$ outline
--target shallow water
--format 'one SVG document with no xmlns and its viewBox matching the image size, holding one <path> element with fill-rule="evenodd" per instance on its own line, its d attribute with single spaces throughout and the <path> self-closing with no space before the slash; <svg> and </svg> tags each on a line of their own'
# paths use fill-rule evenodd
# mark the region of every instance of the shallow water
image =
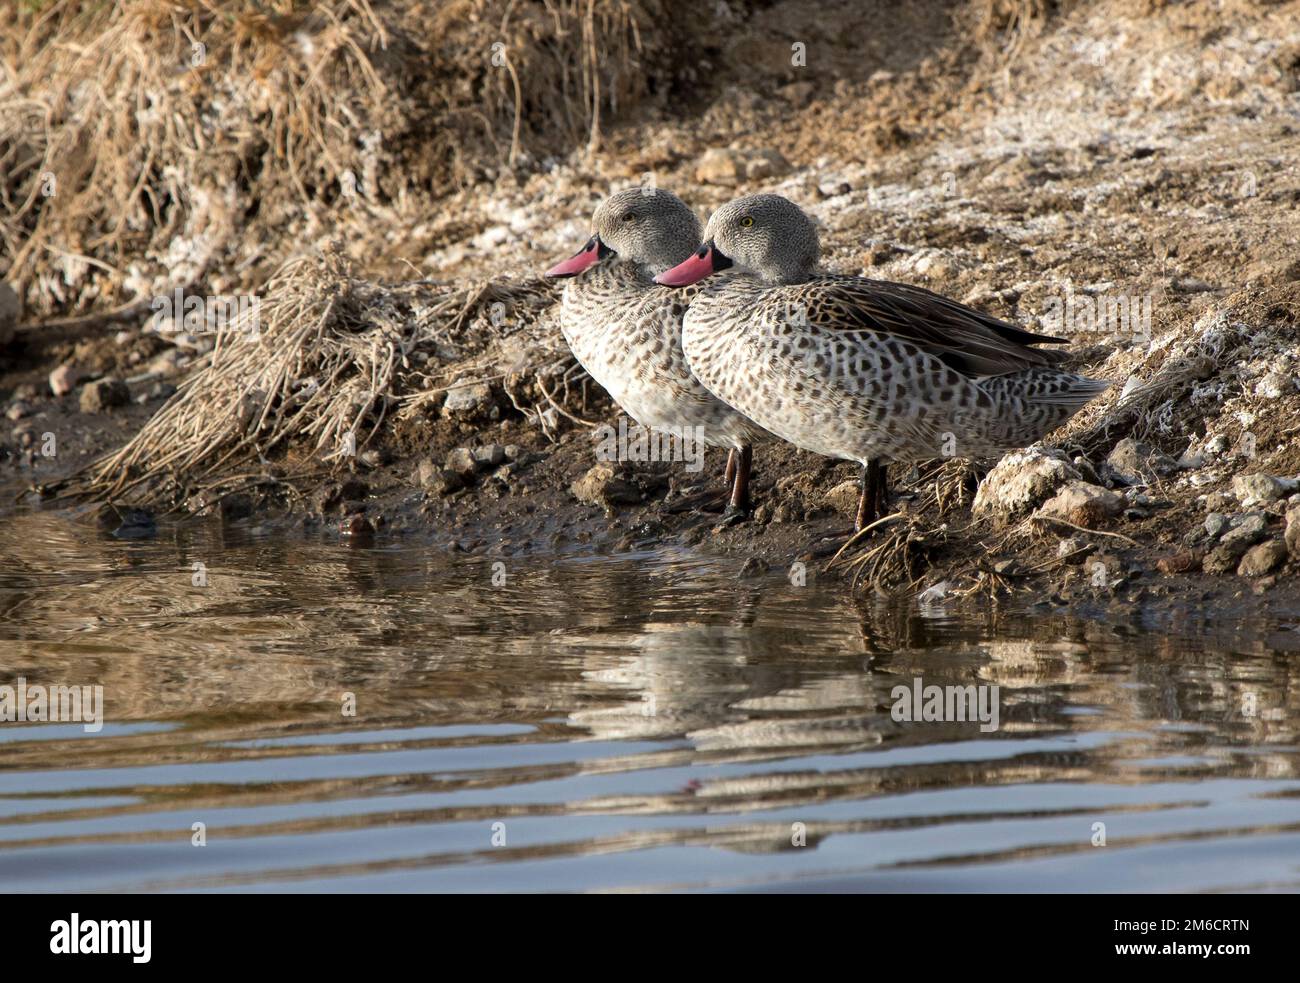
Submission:
<svg viewBox="0 0 1300 983">
<path fill-rule="evenodd" d="M 1294 890 L 1300 887 L 1299 637 L 1286 625 L 1239 625 L 1184 617 L 1174 624 L 982 615 L 853 606 L 833 584 L 793 586 L 781 571 L 742 581 L 733 563 L 673 552 L 596 557 L 578 552 L 496 563 L 403 544 L 368 549 L 211 523 L 164 525 L 156 539 L 121 542 L 66 514 L 23 513 L 0 520 L 0 684 L 103 685 L 105 726 L 95 734 L 74 723 L 0 723 L 0 891 L 133 890 L 493 891 L 718 889 L 1135 891 Z M 998 685 L 999 729 L 984 733 L 977 722 L 898 722 L 891 716 L 894 686 Z M 194 563 L 204 563 L 208 586 L 193 586 Z M 194 846 L 194 823 L 205 823 L 206 846 Z"/>
</svg>

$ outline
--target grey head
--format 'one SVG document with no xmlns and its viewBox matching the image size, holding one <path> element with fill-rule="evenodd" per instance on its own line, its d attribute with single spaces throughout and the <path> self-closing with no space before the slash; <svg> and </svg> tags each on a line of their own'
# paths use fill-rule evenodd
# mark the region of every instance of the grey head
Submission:
<svg viewBox="0 0 1300 983">
<path fill-rule="evenodd" d="M 815 225 L 810 217 L 791 201 L 776 194 L 757 194 L 736 199 L 720 207 L 709 219 L 704 234 L 705 244 L 712 244 L 714 269 L 731 267 L 775 284 L 788 284 L 806 281 L 813 274 L 820 256 L 820 245 Z"/>
<path fill-rule="evenodd" d="M 642 266 L 651 278 L 690 256 L 700 241 L 699 219 L 679 197 L 660 188 L 629 188 L 610 196 L 595 211 L 592 222 L 593 236 L 578 254 L 552 268 L 546 274 L 553 277 L 574 276 L 600 261 L 615 258 Z"/>
</svg>

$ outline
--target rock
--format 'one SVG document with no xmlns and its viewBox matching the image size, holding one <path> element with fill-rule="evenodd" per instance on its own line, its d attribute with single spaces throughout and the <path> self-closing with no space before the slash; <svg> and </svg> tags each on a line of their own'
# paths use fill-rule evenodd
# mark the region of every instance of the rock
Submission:
<svg viewBox="0 0 1300 983">
<path fill-rule="evenodd" d="M 1281 479 L 1274 476 L 1258 472 L 1246 475 L 1239 475 L 1233 478 L 1231 486 L 1232 492 L 1245 508 L 1278 500 L 1295 491 L 1297 483 L 1293 480 Z"/>
<path fill-rule="evenodd" d="M 50 389 L 56 397 L 65 395 L 71 392 L 83 376 L 83 372 L 71 365 L 65 364 L 57 367 L 49 374 L 48 381 Z"/>
<path fill-rule="evenodd" d="M 1232 495 L 1219 491 L 1209 493 L 1205 498 L 1204 506 L 1208 512 L 1226 512 L 1232 510 L 1237 504 L 1236 500 Z"/>
<path fill-rule="evenodd" d="M 1066 482 L 1080 478 L 1077 471 L 1061 454 L 1032 448 L 1022 452 L 1014 452 L 1003 457 L 980 484 L 974 499 L 973 510 L 976 515 L 992 514 L 1011 516 L 1027 512 L 1049 497 Z"/>
<path fill-rule="evenodd" d="M 1158 571 L 1167 574 L 1175 574 L 1192 572 L 1200 568 L 1204 557 L 1204 550 L 1192 549 L 1173 554 L 1159 559 L 1156 564 Z"/>
<path fill-rule="evenodd" d="M 97 413 L 111 408 L 128 404 L 130 400 L 130 391 L 124 382 L 115 378 L 108 377 L 87 384 L 81 391 L 79 402 L 81 413 Z"/>
<path fill-rule="evenodd" d="M 440 495 L 450 495 L 466 486 L 466 480 L 458 473 L 445 469 L 439 469 L 436 474 L 432 475 L 426 485 L 427 489 Z"/>
<path fill-rule="evenodd" d="M 1295 379 L 1286 373 L 1275 370 L 1267 374 L 1255 387 L 1255 395 L 1271 399 L 1276 399 L 1295 391 Z"/>
<path fill-rule="evenodd" d="M 1222 513 L 1216 512 L 1212 512 L 1205 519 L 1204 526 L 1206 537 L 1211 541 L 1217 540 L 1229 527 L 1229 520 L 1227 516 Z"/>
<path fill-rule="evenodd" d="M 1243 543 L 1247 546 L 1251 545 L 1263 538 L 1267 529 L 1267 517 L 1260 513 L 1247 513 L 1230 519 L 1230 530 L 1222 537 L 1221 544 L 1234 545 L 1238 543 Z"/>
<path fill-rule="evenodd" d="M 438 474 L 443 470 L 435 464 L 431 458 L 423 458 L 417 464 L 416 468 L 412 474 L 412 479 L 415 484 L 419 486 L 425 486 Z"/>
<path fill-rule="evenodd" d="M 145 372 L 165 378 L 171 378 L 180 374 L 183 368 L 189 361 L 188 357 L 172 347 L 160 353 L 149 362 L 145 368 Z"/>
<path fill-rule="evenodd" d="M 842 514 L 855 516 L 860 496 L 860 485 L 858 481 L 848 480 L 836 485 L 825 493 L 822 500 L 824 505 Z"/>
<path fill-rule="evenodd" d="M 947 281 L 955 278 L 961 273 L 961 264 L 950 253 L 939 249 L 925 248 L 915 254 L 907 264 L 911 271 L 938 281 Z"/>
<path fill-rule="evenodd" d="M 4 281 L 0 281 L 0 346 L 7 345 L 15 337 L 18 323 L 21 316 L 21 301 L 15 289 Z"/>
<path fill-rule="evenodd" d="M 1108 476 L 1121 483 L 1130 485 L 1147 484 L 1156 476 L 1169 473 L 1177 467 L 1176 462 L 1158 450 L 1131 438 L 1125 438 L 1117 443 L 1105 460 L 1105 470 Z"/>
<path fill-rule="evenodd" d="M 1102 480 L 1097 471 L 1086 457 L 1079 455 L 1072 458 L 1072 464 L 1079 473 L 1080 478 L 1092 484 L 1103 484 Z"/>
<path fill-rule="evenodd" d="M 441 412 L 444 417 L 472 418 L 488 411 L 494 405 L 490 385 L 481 382 L 461 385 L 461 380 L 456 380 L 447 391 Z"/>
<path fill-rule="evenodd" d="M 449 452 L 444 463 L 445 469 L 456 474 L 467 484 L 471 482 L 478 470 L 478 463 L 472 451 L 466 447 L 458 447 Z"/>
<path fill-rule="evenodd" d="M 1217 574 L 1229 572 L 1235 570 L 1245 553 L 1266 534 L 1267 522 L 1263 515 L 1252 513 L 1242 517 L 1237 525 L 1224 534 L 1219 544 L 1204 557 L 1203 569 L 1206 573 Z"/>
<path fill-rule="evenodd" d="M 513 462 L 519 460 L 525 453 L 519 445 L 513 444 L 508 444 L 503 448 L 506 459 Z"/>
<path fill-rule="evenodd" d="M 507 459 L 504 448 L 498 444 L 490 444 L 474 449 L 473 454 L 474 459 L 480 469 L 499 466 Z"/>
<path fill-rule="evenodd" d="M 747 579 L 761 576 L 769 572 L 770 568 L 769 564 L 759 556 L 751 556 L 744 564 L 738 574 L 738 579 Z"/>
<path fill-rule="evenodd" d="M 785 174 L 790 170 L 790 165 L 778 152 L 768 149 L 746 150 L 714 148 L 705 152 L 695 165 L 695 178 L 699 183 L 728 186 L 734 186 L 740 183 L 759 180 Z"/>
<path fill-rule="evenodd" d="M 343 519 L 340 523 L 339 530 L 341 536 L 360 539 L 368 539 L 373 537 L 375 530 L 373 524 L 362 514 L 352 514 Z"/>
<path fill-rule="evenodd" d="M 1058 518 L 1075 525 L 1087 528 L 1095 528 L 1118 515 L 1123 506 L 1123 499 L 1118 495 L 1099 486 L 1080 481 L 1071 481 L 1041 507 L 1036 514 L 1048 518 Z"/>
<path fill-rule="evenodd" d="M 824 199 L 836 197 L 849 194 L 852 190 L 851 184 L 843 181 L 831 180 L 818 184 L 817 189 L 818 196 Z"/>
<path fill-rule="evenodd" d="M 641 494 L 634 485 L 622 479 L 610 464 L 602 463 L 591 468 L 581 477 L 572 483 L 570 491 L 580 503 L 609 508 L 616 504 L 635 504 L 641 502 Z"/>
<path fill-rule="evenodd" d="M 503 493 L 510 490 L 512 483 L 511 477 L 517 467 L 511 463 L 506 463 L 493 468 L 486 476 L 487 483 L 493 497 L 498 497 Z"/>
<path fill-rule="evenodd" d="M 1287 546 L 1280 540 L 1273 539 L 1253 546 L 1244 554 L 1237 569 L 1238 576 L 1261 577 L 1267 575 L 1287 558 Z"/>
<path fill-rule="evenodd" d="M 1088 554 L 1095 550 L 1095 545 L 1090 543 L 1081 537 L 1076 536 L 1064 539 L 1059 542 L 1057 552 L 1058 558 L 1069 564 L 1077 565 L 1083 563 Z"/>
<path fill-rule="evenodd" d="M 804 508 L 800 504 L 781 503 L 774 508 L 770 517 L 770 522 L 777 524 L 802 521 L 806 515 Z"/>
<path fill-rule="evenodd" d="M 11 421 L 16 421 L 32 414 L 32 406 L 24 400 L 19 399 L 13 401 L 8 407 L 6 411 L 6 418 Z"/>
<path fill-rule="evenodd" d="M 1292 505 L 1286 513 L 1285 542 L 1292 556 L 1300 559 L 1300 505 Z"/>
<path fill-rule="evenodd" d="M 1025 568 L 1019 561 L 1013 558 L 1008 558 L 997 561 L 993 567 L 993 572 L 1004 577 L 1015 577 L 1028 575 Z"/>
</svg>

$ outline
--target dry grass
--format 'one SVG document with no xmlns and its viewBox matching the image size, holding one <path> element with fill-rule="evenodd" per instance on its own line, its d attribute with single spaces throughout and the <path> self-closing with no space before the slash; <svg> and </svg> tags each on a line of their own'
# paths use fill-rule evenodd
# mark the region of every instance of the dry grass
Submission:
<svg viewBox="0 0 1300 983">
<path fill-rule="evenodd" d="M 456 177 L 463 180 L 485 161 L 503 161 L 509 166 L 559 147 L 584 147 L 589 154 L 599 150 L 606 117 L 637 104 L 648 96 L 656 70 L 689 53 L 675 50 L 671 29 L 690 16 L 688 7 L 658 0 L 555 0 L 525 5 L 507 0 L 454 0 L 434 7 L 433 37 L 442 39 L 437 49 L 438 60 L 460 78 L 438 94 L 446 99 L 447 124 L 432 134 L 434 155 L 456 161 Z M 478 91 L 476 100 L 458 99 L 463 90 Z M 510 122 L 505 134 L 501 122 Z"/>
<path fill-rule="evenodd" d="M 132 440 L 63 485 L 65 493 L 138 504 L 175 503 L 201 490 L 229 486 L 236 476 L 247 483 L 290 483 L 296 478 L 354 466 L 394 411 L 418 413 L 467 372 L 482 371 L 485 379 L 511 378 L 526 400 L 548 372 L 564 372 L 569 362 L 541 315 L 555 302 L 551 287 L 540 282 L 449 287 L 417 282 L 388 287 L 361 280 L 336 251 L 317 259 L 297 259 L 286 264 L 268 284 L 269 300 L 260 307 L 254 334 L 251 310 L 220 330 L 215 348 Z M 309 453 L 296 472 L 283 453 L 292 447 Z M 254 473 L 234 475 L 251 464 Z"/>
<path fill-rule="evenodd" d="M 310 203 L 350 172 L 365 173 L 365 158 L 353 150 L 367 120 L 375 120 L 389 91 L 372 61 L 392 40 L 367 0 L 337 0 L 307 7 L 284 0 L 259 7 L 240 0 L 178 3 L 150 0 L 109 4 L 55 0 L 35 14 L 9 13 L 0 71 L 0 196 L 6 216 L 0 226 L 0 269 L 25 292 L 28 308 L 43 311 L 84 305 L 126 291 L 162 292 L 168 284 L 132 276 L 128 263 L 145 257 L 164 261 L 187 282 L 201 278 L 249 212 L 250 196 L 266 173 Z"/>
<path fill-rule="evenodd" d="M 826 565 L 826 572 L 841 571 L 850 579 L 851 591 L 867 588 L 879 596 L 895 591 L 914 592 L 925 572 L 925 557 L 933 544 L 931 534 L 932 524 L 916 513 L 909 510 L 892 513 L 865 526 L 846 541 Z M 865 541 L 865 546 L 855 551 Z"/>
<path fill-rule="evenodd" d="M 982 0 L 963 10 L 962 15 L 973 19 L 972 37 L 978 47 L 999 66 L 1007 68 L 1020 53 L 1025 43 L 1041 33 L 1049 18 L 1061 4 L 1054 0 Z"/>
<path fill-rule="evenodd" d="M 255 290 L 304 244 L 320 243 L 346 226 L 371 239 L 468 183 L 575 148 L 596 149 L 610 120 L 656 92 L 663 99 L 674 72 L 688 70 L 692 58 L 674 48 L 691 15 L 666 0 L 555 0 L 525 5 L 509 0 L 379 3 L 368 0 L 120 0 L 52 0 L 0 9 L 0 275 L 18 287 L 31 320 L 170 292 L 175 286 L 201 282 L 221 293 Z"/>
<path fill-rule="evenodd" d="M 913 495 L 904 508 L 868 525 L 848 539 L 826 565 L 826 572 L 840 572 L 849 577 L 853 591 L 864 589 L 879 596 L 899 591 L 914 592 L 924 577 L 928 558 L 950 540 L 960 540 L 970 523 L 969 509 L 982 469 L 973 462 L 960 459 L 926 462 L 918 466 L 915 481 L 908 481 Z M 960 529 L 949 529 L 950 523 L 959 518 L 964 520 Z"/>
</svg>

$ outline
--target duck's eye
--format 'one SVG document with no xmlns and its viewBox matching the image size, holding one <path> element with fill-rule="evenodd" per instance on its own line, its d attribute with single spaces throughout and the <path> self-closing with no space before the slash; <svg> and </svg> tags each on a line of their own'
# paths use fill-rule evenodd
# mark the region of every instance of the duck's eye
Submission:
<svg viewBox="0 0 1300 983">
<path fill-rule="evenodd" d="M 635 220 L 637 216 L 634 212 L 627 212 L 622 217 L 622 222 L 631 222 Z"/>
<path fill-rule="evenodd" d="M 753 226 L 754 220 L 752 216 L 745 216 L 740 219 L 740 225 L 747 228 Z"/>
</svg>

